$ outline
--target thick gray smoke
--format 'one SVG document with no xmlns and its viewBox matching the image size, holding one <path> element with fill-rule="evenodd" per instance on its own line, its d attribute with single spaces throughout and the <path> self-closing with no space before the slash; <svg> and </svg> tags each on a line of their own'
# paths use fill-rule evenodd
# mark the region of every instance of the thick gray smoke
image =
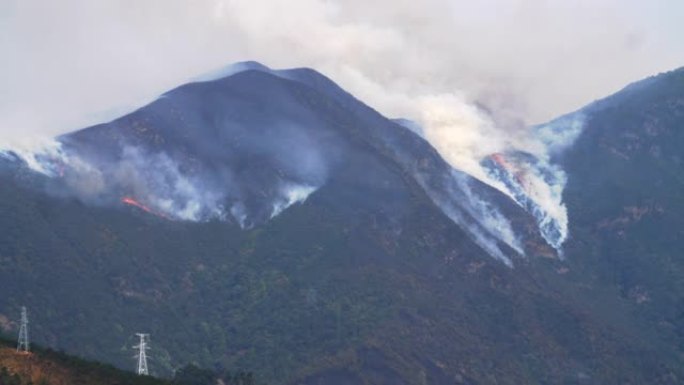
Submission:
<svg viewBox="0 0 684 385">
<path fill-rule="evenodd" d="M 464 175 L 457 172 L 452 172 L 444 176 L 447 196 L 442 196 L 439 192 L 427 185 L 423 177 L 418 174 L 418 180 L 431 198 L 442 210 L 448 217 L 463 228 L 479 246 L 491 256 L 511 267 L 513 266 L 513 262 L 509 255 L 500 246 L 501 242 L 520 255 L 525 255 L 523 247 L 510 222 L 499 210 L 496 206 L 473 191 L 469 181 Z"/>
<path fill-rule="evenodd" d="M 85 158 L 64 148 L 60 141 L 43 142 L 38 148 L 0 149 L 0 156 L 8 159 L 19 158 L 32 171 L 49 177 L 50 189 L 54 193 L 74 196 L 86 203 L 98 205 L 126 204 L 135 206 L 151 213 L 168 219 L 190 221 L 227 220 L 236 222 L 243 229 L 275 217 L 294 204 L 303 203 L 325 180 L 325 161 L 317 161 L 313 169 L 308 165 L 311 151 L 301 150 L 280 159 L 282 169 L 296 170 L 291 179 L 286 176 L 270 181 L 274 185 L 269 194 L 262 194 L 260 207 L 248 207 L 249 200 L 254 198 L 254 191 L 249 191 L 250 178 L 240 180 L 231 177 L 230 164 L 218 171 L 196 170 L 191 174 L 181 171 L 181 165 L 165 153 L 152 153 L 139 147 L 127 146 L 123 148 L 121 156 L 115 161 L 103 160 L 90 156 Z M 257 149 L 251 149 L 249 153 L 255 153 Z M 258 145 L 263 149 L 263 142 Z M 266 186 L 258 186 L 263 190 Z"/>
<path fill-rule="evenodd" d="M 581 0 L 559 1 L 531 0 L 428 0 L 419 2 L 406 0 L 202 0 L 88 1 L 3 0 L 0 4 L 0 74 L 0 141 L 17 140 L 32 135 L 52 136 L 111 119 L 154 98 L 159 94 L 198 75 L 236 61 L 257 60 L 277 68 L 307 66 L 321 70 L 356 95 L 388 116 L 418 119 L 423 115 L 421 104 L 452 105 L 454 99 L 486 105 L 495 114 L 497 123 L 539 122 L 547 120 L 607 94 L 631 81 L 684 64 L 684 32 L 681 25 L 684 3 L 677 0 Z"/>
</svg>

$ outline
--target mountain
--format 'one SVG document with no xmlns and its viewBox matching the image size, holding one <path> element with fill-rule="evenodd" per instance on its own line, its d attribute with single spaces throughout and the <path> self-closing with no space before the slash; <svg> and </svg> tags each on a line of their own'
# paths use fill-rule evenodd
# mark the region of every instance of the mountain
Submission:
<svg viewBox="0 0 684 385">
<path fill-rule="evenodd" d="M 578 139 L 551 153 L 551 163 L 524 152 L 491 155 L 482 165 L 506 187 L 500 190 L 451 167 L 430 144 L 404 122 L 388 120 L 312 69 L 274 71 L 255 63 L 247 63 L 169 91 L 154 102 L 116 120 L 61 136 L 56 150 L 32 156 L 9 151 L 0 157 L 0 325 L 10 331 L 21 304 L 31 309 L 32 334 L 40 343 L 130 369 L 134 332 L 151 332 L 153 367 L 166 377 L 185 363 L 252 371 L 271 384 L 409 384 L 632 383 L 675 384 L 684 377 L 681 354 L 684 347 L 684 299 L 681 283 L 681 170 L 683 70 L 661 75 L 536 129 L 541 135 L 572 130 Z M 563 198 L 568 210 L 569 236 L 559 256 L 558 226 L 525 188 L 530 167 L 545 180 L 556 178 L 553 167 L 562 167 L 568 179 Z"/>
</svg>

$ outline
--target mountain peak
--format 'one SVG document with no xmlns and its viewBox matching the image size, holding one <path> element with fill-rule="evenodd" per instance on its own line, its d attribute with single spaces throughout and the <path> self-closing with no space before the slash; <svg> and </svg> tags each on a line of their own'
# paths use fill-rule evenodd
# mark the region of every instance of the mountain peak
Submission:
<svg viewBox="0 0 684 385">
<path fill-rule="evenodd" d="M 249 70 L 253 70 L 265 72 L 271 72 L 270 68 L 256 61 L 244 61 L 231 64 L 219 69 L 211 71 L 205 74 L 192 79 L 193 81 L 202 82 L 212 81 L 228 77 L 241 72 Z"/>
</svg>

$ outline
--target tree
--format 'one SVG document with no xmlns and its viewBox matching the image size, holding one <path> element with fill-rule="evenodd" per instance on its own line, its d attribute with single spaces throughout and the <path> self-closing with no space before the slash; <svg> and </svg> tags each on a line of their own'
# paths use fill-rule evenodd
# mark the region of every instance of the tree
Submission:
<svg viewBox="0 0 684 385">
<path fill-rule="evenodd" d="M 177 385 L 214 385 L 217 380 L 217 375 L 209 370 L 202 369 L 191 363 L 176 371 L 172 384 Z"/>
</svg>

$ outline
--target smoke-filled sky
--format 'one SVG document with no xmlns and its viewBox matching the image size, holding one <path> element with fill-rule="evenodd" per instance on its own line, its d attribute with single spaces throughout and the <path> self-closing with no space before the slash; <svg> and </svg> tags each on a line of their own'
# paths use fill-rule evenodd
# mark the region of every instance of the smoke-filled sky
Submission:
<svg viewBox="0 0 684 385">
<path fill-rule="evenodd" d="M 405 116 L 451 129 L 459 124 L 482 126 L 479 115 L 470 110 L 473 105 L 484 106 L 494 114 L 490 124 L 514 127 L 524 123 L 537 123 L 570 111 L 642 77 L 684 65 L 684 3 L 680 0 L 374 0 L 17 0 L 0 0 L 0 142 L 34 135 L 54 135 L 113 118 L 183 82 L 236 61 L 256 60 L 272 67 L 308 66 L 322 71 L 370 105 L 392 117 Z M 466 135 L 488 135 L 486 129 Z"/>
</svg>

